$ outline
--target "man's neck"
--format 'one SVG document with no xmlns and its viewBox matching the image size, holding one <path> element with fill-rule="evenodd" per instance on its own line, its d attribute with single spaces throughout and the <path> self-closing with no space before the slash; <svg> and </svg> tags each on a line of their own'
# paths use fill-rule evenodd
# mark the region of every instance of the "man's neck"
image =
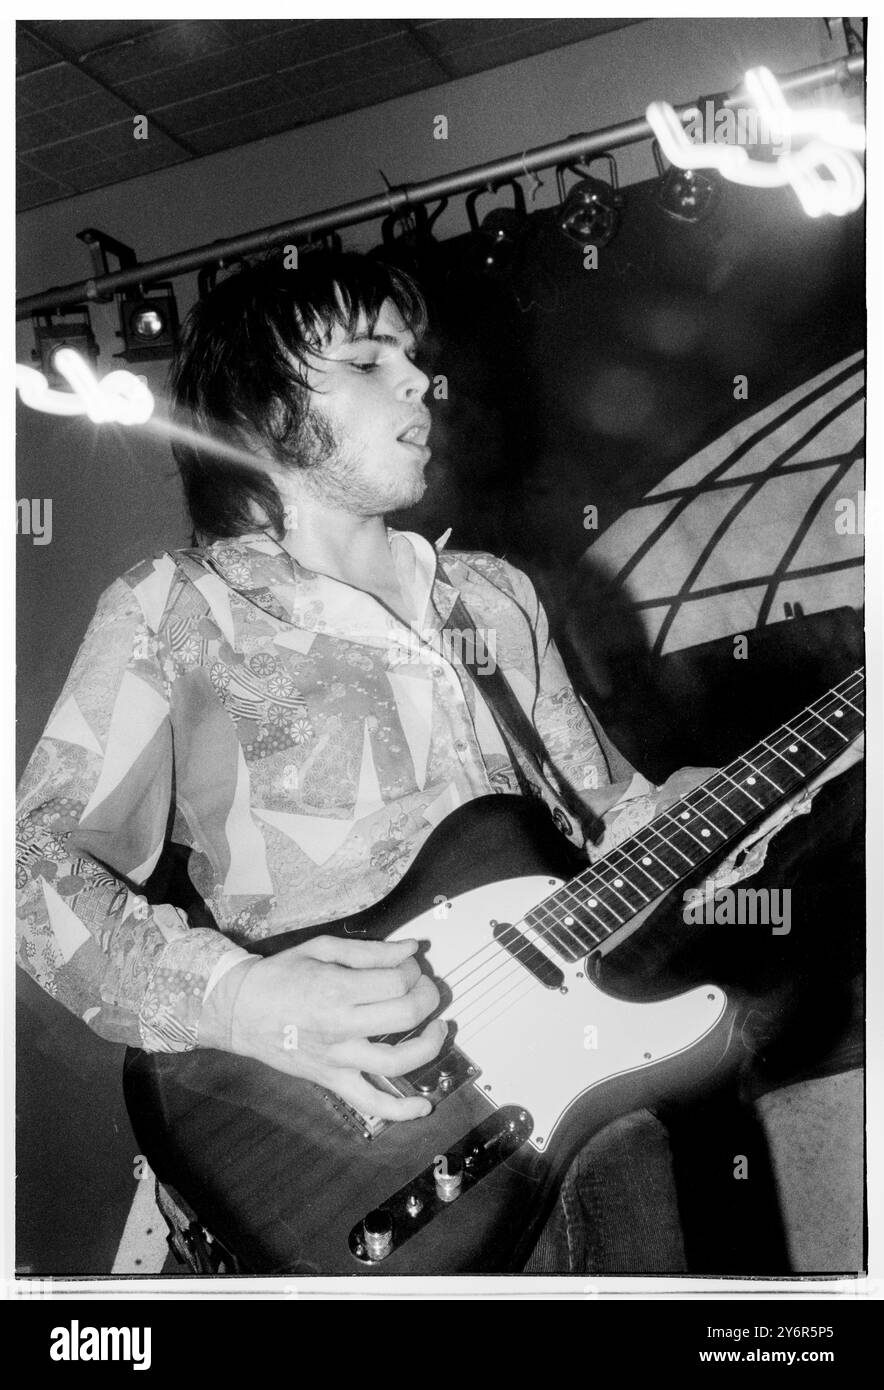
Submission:
<svg viewBox="0 0 884 1390">
<path fill-rule="evenodd" d="M 407 597 L 402 593 L 388 539 L 385 521 L 382 516 L 359 516 L 330 508 L 312 498 L 300 497 L 288 510 L 294 524 L 287 530 L 282 542 L 283 547 L 304 568 L 339 580 L 376 596 L 402 618 L 408 614 Z"/>
</svg>

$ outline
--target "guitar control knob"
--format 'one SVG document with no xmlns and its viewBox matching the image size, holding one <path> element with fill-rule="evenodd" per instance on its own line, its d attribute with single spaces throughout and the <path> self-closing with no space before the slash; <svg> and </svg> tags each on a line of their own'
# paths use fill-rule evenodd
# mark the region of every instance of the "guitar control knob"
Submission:
<svg viewBox="0 0 884 1390">
<path fill-rule="evenodd" d="M 437 1197 L 444 1202 L 453 1202 L 460 1194 L 463 1181 L 463 1164 L 459 1156 L 453 1154 L 437 1155 L 434 1161 L 434 1174 Z"/>
<path fill-rule="evenodd" d="M 391 1251 L 393 1243 L 393 1221 L 392 1216 L 389 1212 L 382 1209 L 376 1209 L 366 1216 L 363 1223 L 363 1231 L 367 1252 L 372 1260 L 381 1260 Z"/>
</svg>

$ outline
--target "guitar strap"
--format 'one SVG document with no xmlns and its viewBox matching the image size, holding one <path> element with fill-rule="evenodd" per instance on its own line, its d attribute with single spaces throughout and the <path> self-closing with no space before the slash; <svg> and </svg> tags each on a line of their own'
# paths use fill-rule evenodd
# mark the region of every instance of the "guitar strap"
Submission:
<svg viewBox="0 0 884 1390">
<path fill-rule="evenodd" d="M 599 825 L 598 819 L 554 766 L 535 727 L 524 711 L 496 662 L 484 663 L 479 660 L 479 652 L 484 649 L 484 643 L 463 600 L 458 596 L 446 621 L 463 635 L 472 636 L 472 641 L 459 643 L 460 659 L 475 683 L 478 695 L 484 699 L 494 718 L 523 794 L 537 797 L 538 789 L 530 783 L 515 753 L 513 744 L 522 751 L 541 780 L 548 784 L 568 811 L 592 838 Z M 634 771 L 609 740 L 588 709 L 587 714 L 606 761 L 612 781 L 631 779 Z M 439 565 L 436 573 L 443 582 L 450 583 Z"/>
</svg>

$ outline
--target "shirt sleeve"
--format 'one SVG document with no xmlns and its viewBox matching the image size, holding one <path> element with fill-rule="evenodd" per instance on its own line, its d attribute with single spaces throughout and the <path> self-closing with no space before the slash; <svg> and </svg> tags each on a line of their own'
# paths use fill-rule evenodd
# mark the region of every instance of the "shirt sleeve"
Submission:
<svg viewBox="0 0 884 1390">
<path fill-rule="evenodd" d="M 210 927 L 190 929 L 185 912 L 169 905 L 150 905 L 141 891 L 161 855 L 169 827 L 173 781 L 173 750 L 168 691 L 156 640 L 132 587 L 119 579 L 102 597 L 66 683 L 20 784 L 17 829 L 17 960 L 36 982 L 104 1038 L 154 1051 L 186 1051 L 197 1045 L 199 1020 L 204 1001 L 227 970 L 250 955 Z"/>
</svg>

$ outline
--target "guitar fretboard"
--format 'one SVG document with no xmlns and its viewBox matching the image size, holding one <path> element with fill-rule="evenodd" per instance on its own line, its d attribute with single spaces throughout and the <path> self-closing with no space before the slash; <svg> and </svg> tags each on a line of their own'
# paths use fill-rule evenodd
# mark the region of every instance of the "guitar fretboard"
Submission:
<svg viewBox="0 0 884 1390">
<path fill-rule="evenodd" d="M 703 863 L 740 839 L 744 833 L 836 757 L 861 732 L 864 721 L 864 670 L 860 668 L 813 704 L 693 790 L 619 846 L 539 904 L 523 919 L 561 956 L 573 963 L 619 931 L 641 910 L 696 871 Z"/>
</svg>

